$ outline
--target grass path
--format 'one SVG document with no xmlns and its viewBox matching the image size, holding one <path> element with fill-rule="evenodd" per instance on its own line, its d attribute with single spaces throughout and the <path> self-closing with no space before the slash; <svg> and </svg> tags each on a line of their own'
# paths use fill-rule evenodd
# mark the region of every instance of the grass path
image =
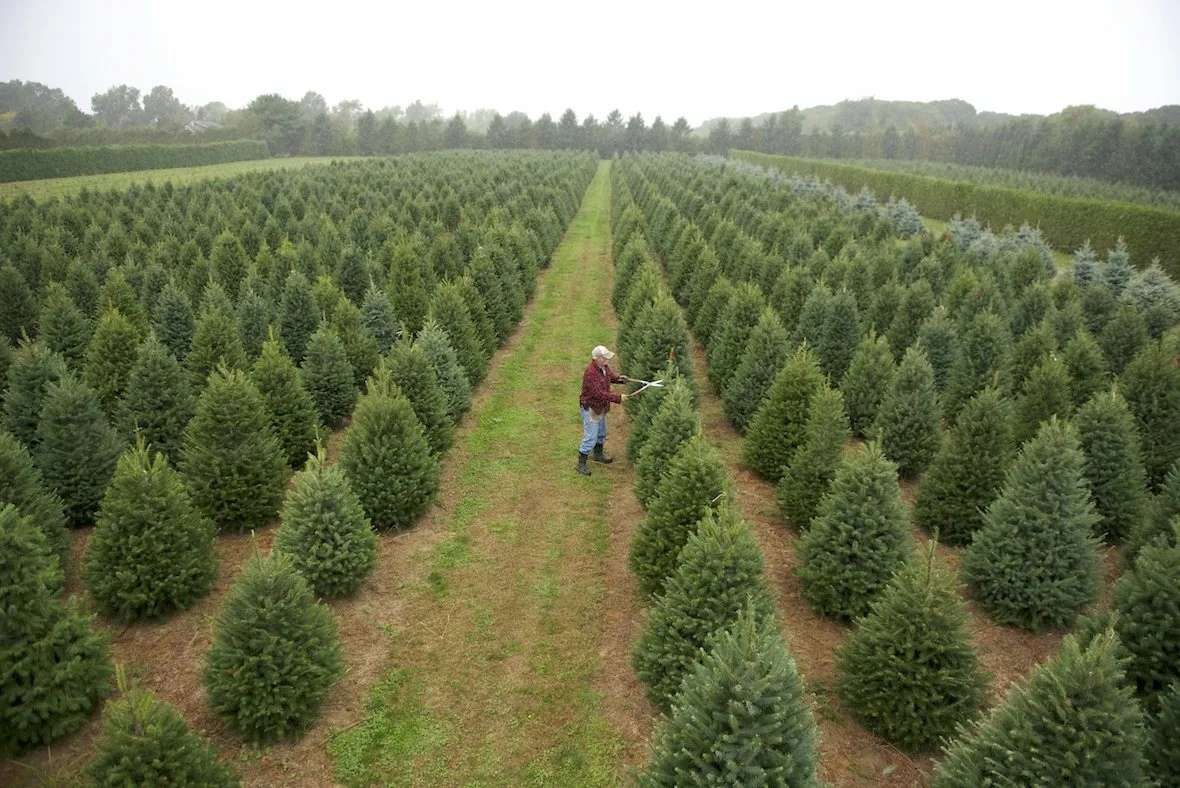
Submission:
<svg viewBox="0 0 1180 788">
<path fill-rule="evenodd" d="M 634 594 L 623 557 L 631 532 L 611 526 L 639 520 L 629 472 L 620 462 L 585 479 L 572 472 L 581 428 L 575 402 L 590 347 L 612 341 L 614 330 L 609 298 L 612 273 L 609 256 L 609 162 L 603 163 L 539 287 L 529 314 L 485 384 L 457 446 L 448 455 L 440 507 L 416 528 L 436 530 L 442 538 L 418 562 L 422 570 L 398 591 L 400 611 L 387 632 L 390 656 L 387 673 L 366 700 L 363 719 L 330 738 L 337 776 L 346 785 L 614 785 L 623 780 L 625 769 L 639 758 L 652 714 L 628 670 L 614 669 L 625 656 L 635 624 Z M 613 417 L 608 447 L 622 448 L 622 414 Z"/>
</svg>

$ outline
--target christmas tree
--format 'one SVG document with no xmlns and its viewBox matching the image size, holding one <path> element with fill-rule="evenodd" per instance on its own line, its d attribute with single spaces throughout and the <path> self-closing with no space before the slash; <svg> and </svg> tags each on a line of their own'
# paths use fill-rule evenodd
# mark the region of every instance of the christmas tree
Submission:
<svg viewBox="0 0 1180 788">
<path fill-rule="evenodd" d="M 901 476 L 913 477 L 925 469 L 938 450 L 941 438 L 941 425 L 939 401 L 934 386 L 932 367 L 920 347 L 909 347 L 903 356 L 879 409 L 873 433 L 887 457 L 896 463 Z"/>
<path fill-rule="evenodd" d="M 1113 607 L 1118 613 L 1114 628 L 1122 644 L 1131 655 L 1126 667 L 1127 677 L 1147 710 L 1154 712 L 1159 706 L 1160 696 L 1180 679 L 1180 548 L 1174 541 L 1170 544 L 1162 542 L 1149 544 L 1140 551 L 1132 568 L 1115 582 Z M 1180 521 L 1173 520 L 1173 540 L 1180 532 Z"/>
<path fill-rule="evenodd" d="M 271 426 L 279 441 L 286 464 L 300 468 L 309 453 L 315 449 L 318 420 L 313 401 L 303 385 L 297 369 L 272 333 L 251 369 L 250 378 L 262 396 Z"/>
<path fill-rule="evenodd" d="M 311 397 L 321 424 L 331 429 L 338 427 L 350 414 L 358 396 L 353 370 L 337 332 L 325 322 L 309 337 L 300 371 L 301 383 Z"/>
<path fill-rule="evenodd" d="M 1075 423 L 1085 460 L 1084 472 L 1098 516 L 1097 533 L 1113 543 L 1123 542 L 1144 519 L 1146 510 L 1146 475 L 1140 453 L 1140 443 L 1134 421 L 1123 399 L 1116 390 L 1095 394 L 1076 414 Z"/>
<path fill-rule="evenodd" d="M 416 345 L 424 352 L 434 369 L 441 387 L 447 399 L 447 415 L 452 424 L 458 424 L 463 415 L 470 410 L 472 399 L 471 387 L 466 372 L 460 363 L 446 331 L 432 318 L 428 318 L 416 340 Z"/>
<path fill-rule="evenodd" d="M 43 533 L 47 547 L 64 566 L 71 539 L 64 513 L 62 500 L 47 488 L 42 476 L 27 448 L 8 432 L 0 431 L 0 505 L 13 504 L 21 516 Z"/>
<path fill-rule="evenodd" d="M 790 357 L 789 336 L 777 313 L 769 307 L 765 307 L 743 347 L 738 364 L 722 394 L 723 409 L 731 424 L 740 431 L 744 431 L 763 400 L 778 373 L 785 365 Z"/>
<path fill-rule="evenodd" d="M 803 442 L 812 399 L 824 384 L 824 376 L 815 355 L 804 345 L 799 347 L 776 377 L 761 405 L 751 421 L 742 446 L 742 461 L 764 479 L 774 481 L 780 479 L 785 467 L 796 450 Z"/>
<path fill-rule="evenodd" d="M 190 390 L 188 378 L 175 356 L 152 335 L 140 345 L 134 365 L 131 370 L 124 396 L 119 404 L 116 422 L 124 436 L 142 438 L 151 450 L 163 453 L 174 467 L 179 460 L 182 434 L 195 410 L 195 401 Z"/>
<path fill-rule="evenodd" d="M 776 496 L 780 507 L 794 528 L 800 531 L 807 530 L 823 496 L 827 493 L 841 459 L 850 431 L 843 398 L 839 390 L 824 388 L 813 397 L 803 442 L 792 457 L 776 489 Z"/>
<path fill-rule="evenodd" d="M 871 329 L 860 342 L 851 359 L 840 386 L 843 395 L 852 434 L 861 437 L 867 437 L 875 421 L 882 402 L 890 386 L 896 365 L 887 339 Z"/>
<path fill-rule="evenodd" d="M 676 377 L 668 387 L 653 418 L 647 437 L 635 462 L 636 496 L 645 507 L 651 503 L 666 468 L 680 447 L 700 432 L 700 421 L 688 388 L 682 379 Z"/>
<path fill-rule="evenodd" d="M 453 443 L 453 427 L 447 411 L 448 403 L 446 394 L 439 383 L 438 377 L 429 359 L 417 342 L 411 342 L 408 337 L 403 337 L 391 350 L 385 362 L 391 379 L 408 399 L 424 429 L 431 452 L 440 457 Z"/>
</svg>

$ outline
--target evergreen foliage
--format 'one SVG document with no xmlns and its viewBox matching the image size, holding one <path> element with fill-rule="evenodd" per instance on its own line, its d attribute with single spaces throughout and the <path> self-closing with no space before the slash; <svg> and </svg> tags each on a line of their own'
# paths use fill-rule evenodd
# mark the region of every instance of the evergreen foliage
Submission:
<svg viewBox="0 0 1180 788">
<path fill-rule="evenodd" d="M 1146 347 L 1126 368 L 1120 378 L 1120 390 L 1135 420 L 1142 446 L 1142 455 L 1150 486 L 1154 491 L 1159 489 L 1172 465 L 1180 460 L 1180 393 L 1180 352 L 1164 342 L 1155 342 Z"/>
<path fill-rule="evenodd" d="M 688 331 L 681 310 L 667 293 L 661 291 L 636 320 L 631 340 L 627 342 L 623 357 L 627 359 L 628 375 L 639 379 L 652 380 L 659 379 L 670 360 L 679 376 L 691 383 L 692 379 L 691 348 Z M 625 336 L 620 331 L 620 344 Z"/>
<path fill-rule="evenodd" d="M 1074 428 L 1052 417 L 1022 449 L 1007 472 L 1000 494 L 983 515 L 983 524 L 963 556 L 962 571 L 983 608 L 998 622 L 1037 631 L 1071 625 L 1082 608 L 1096 600 L 1101 567 L 1097 541 L 1092 532 L 1097 520 L 1084 473 L 1084 460 Z"/>
<path fill-rule="evenodd" d="M 1180 681 L 1180 547 L 1174 542 L 1153 542 L 1141 549 L 1132 568 L 1120 577 L 1114 587 L 1113 607 L 1118 613 L 1114 628 L 1122 644 L 1131 655 L 1125 669 L 1127 677 L 1148 711 L 1154 712 L 1159 706 L 1160 698 L 1170 687 Z M 1173 529 L 1180 529 L 1180 522 L 1173 520 Z M 1174 537 L 1180 530 L 1173 530 Z"/>
<path fill-rule="evenodd" d="M 336 331 L 328 323 L 321 323 L 320 327 L 309 337 L 300 371 L 300 375 L 303 386 L 313 401 L 320 423 L 331 429 L 338 427 L 348 416 L 355 404 L 358 396 L 353 369 L 349 362 L 343 345 Z"/>
<path fill-rule="evenodd" d="M 932 368 L 921 347 L 911 347 L 906 350 L 880 406 L 873 432 L 886 457 L 897 464 L 899 473 L 905 477 L 912 477 L 924 470 L 938 450 L 941 437 L 941 425 L 939 401 L 934 386 Z"/>
<path fill-rule="evenodd" d="M 332 313 L 331 326 L 336 332 L 344 349 L 345 355 L 353 371 L 355 383 L 359 388 L 372 373 L 381 357 L 381 352 L 377 341 L 363 324 L 362 316 L 359 309 L 346 299 L 342 299 Z"/>
<path fill-rule="evenodd" d="M 777 313 L 769 307 L 765 307 L 754 328 L 746 341 L 738 364 L 722 394 L 723 410 L 730 423 L 743 433 L 779 372 L 787 362 L 791 354 L 788 334 Z"/>
<path fill-rule="evenodd" d="M 122 621 L 158 617 L 175 610 L 185 609 L 210 589 L 216 574 L 217 557 L 214 547 L 216 530 L 212 522 L 195 511 L 178 473 L 169 465 L 163 454 L 151 453 L 142 441 L 121 456 L 113 477 L 103 496 L 92 538 L 88 544 L 83 572 L 87 588 L 101 611 Z"/>
<path fill-rule="evenodd" d="M 1003 393 L 1007 393 L 1011 384 L 1010 358 L 1012 341 L 1004 320 L 988 310 L 975 314 L 965 332 L 961 334 L 960 350 L 949 372 L 946 389 L 942 400 L 944 417 L 949 421 L 956 419 L 959 411 L 974 394 L 988 385 L 996 386 Z"/>
<path fill-rule="evenodd" d="M 803 596 L 817 613 L 835 618 L 852 619 L 867 613 L 871 603 L 896 570 L 909 559 L 913 549 L 906 509 L 898 487 L 896 467 L 875 444 L 869 444 L 845 456 L 837 469 L 831 488 L 821 501 L 816 515 L 796 546 L 799 563 L 797 572 L 803 586 Z"/>
<path fill-rule="evenodd" d="M 109 418 L 115 414 L 119 400 L 124 392 L 137 356 L 140 336 L 133 324 L 118 311 L 113 309 L 101 314 L 87 350 L 82 380 L 98 394 L 104 412 Z"/>
<path fill-rule="evenodd" d="M 1022 444 L 1034 436 L 1041 425 L 1051 417 L 1056 416 L 1061 420 L 1068 420 L 1073 413 L 1073 396 L 1069 374 L 1065 362 L 1054 353 L 1050 353 L 1029 373 L 1014 404 L 1013 430 L 1016 443 Z"/>
<path fill-rule="evenodd" d="M 803 443 L 796 450 L 776 488 L 776 496 L 781 510 L 789 519 L 792 526 L 799 531 L 807 530 L 823 496 L 827 493 L 841 459 L 850 431 L 842 394 L 839 390 L 825 387 L 816 394 L 812 400 Z"/>
<path fill-rule="evenodd" d="M 913 519 L 929 533 L 938 532 L 940 541 L 957 546 L 966 546 L 983 523 L 983 513 L 998 495 L 1016 448 L 1011 433 L 1011 404 L 995 389 L 989 387 L 976 394 L 963 409 L 959 420 L 952 426 L 923 478 L 914 502 Z"/>
<path fill-rule="evenodd" d="M 765 301 L 760 289 L 751 283 L 743 283 L 738 285 L 713 329 L 708 346 L 707 359 L 709 377 L 718 392 L 724 392 L 739 365 L 765 307 Z"/>
<path fill-rule="evenodd" d="M 8 370 L 7 385 L 3 392 L 3 428 L 28 447 L 30 451 L 35 451 L 38 442 L 37 429 L 48 386 L 58 382 L 69 374 L 66 363 L 60 355 L 50 350 L 42 342 L 32 342 L 24 345 Z"/>
<path fill-rule="evenodd" d="M 638 577 L 640 587 L 649 597 L 658 594 L 668 578 L 675 574 L 679 554 L 697 524 L 707 511 L 726 490 L 726 476 L 723 463 L 717 452 L 698 433 L 684 443 L 667 464 L 648 506 L 647 516 L 640 525 L 632 541 L 629 558 L 631 567 Z"/>
<path fill-rule="evenodd" d="M 194 336 L 185 362 L 189 373 L 192 390 L 199 392 L 204 388 L 211 374 L 220 366 L 233 370 L 245 371 L 248 367 L 247 358 L 234 321 L 228 312 L 216 307 L 205 307 L 197 320 Z"/>
<path fill-rule="evenodd" d="M 1064 346 L 1061 352 L 1061 357 L 1065 364 L 1070 377 L 1070 389 L 1075 407 L 1080 407 L 1095 394 L 1108 385 L 1109 370 L 1101 350 L 1097 343 L 1085 329 L 1079 329 L 1076 333 Z"/>
<path fill-rule="evenodd" d="M 453 426 L 447 412 L 448 402 L 431 362 L 417 342 L 412 342 L 407 336 L 394 345 L 385 362 L 391 379 L 410 402 L 416 416 L 423 427 L 431 452 L 440 458 L 453 443 Z"/>
<path fill-rule="evenodd" d="M 841 383 L 841 387 L 852 433 L 859 437 L 867 437 L 875 421 L 882 402 L 890 386 L 896 365 L 887 338 L 870 329 L 866 336 L 859 343 Z"/>
<path fill-rule="evenodd" d="M 718 276 L 715 280 L 708 283 L 707 293 L 695 312 L 692 327 L 693 332 L 701 343 L 707 346 L 711 341 L 715 330 L 730 301 L 733 297 L 736 289 L 731 281 L 726 276 Z"/>
<path fill-rule="evenodd" d="M 447 414 L 452 424 L 458 424 L 464 414 L 470 410 L 472 402 L 471 385 L 446 332 L 432 316 L 426 321 L 416 340 L 416 346 L 423 351 L 433 367 L 437 376 L 439 384 L 447 399 Z"/>
<path fill-rule="evenodd" d="M 362 322 L 365 327 L 377 341 L 379 350 L 382 355 L 387 353 L 399 336 L 400 329 L 390 299 L 383 291 L 371 282 L 364 295 L 364 299 L 361 306 Z"/>
<path fill-rule="evenodd" d="M 302 364 L 308 341 L 320 323 L 321 317 L 311 284 L 301 272 L 293 270 L 288 275 L 280 296 L 279 319 L 280 337 L 293 361 L 298 365 Z"/>
<path fill-rule="evenodd" d="M 1161 786 L 1175 785 L 1180 784 L 1180 736 L 1176 736 L 1180 728 L 1180 683 L 1176 683 L 1160 696 L 1160 708 L 1149 720 L 1149 735 L 1146 751 L 1148 763 L 1148 776 Z"/>
<path fill-rule="evenodd" d="M 1114 315 L 1098 336 L 1098 341 L 1110 369 L 1115 375 L 1119 375 L 1126 366 L 1150 341 L 1147 325 L 1141 310 L 1128 304 L 1119 305 Z"/>
<path fill-rule="evenodd" d="M 81 374 L 93 331 L 92 323 L 76 305 L 66 290 L 60 284 L 49 288 L 41 306 L 38 321 L 38 338 L 51 350 L 60 354 L 72 371 Z"/>
<path fill-rule="evenodd" d="M 1097 394 L 1079 410 L 1074 421 L 1085 460 L 1084 472 L 1098 516 L 1097 533 L 1113 543 L 1123 542 L 1144 519 L 1146 510 L 1146 476 L 1140 453 L 1140 444 L 1134 421 L 1123 399 L 1116 390 Z"/>
<path fill-rule="evenodd" d="M 430 449 L 425 432 L 408 399 L 390 379 L 388 371 L 379 365 L 364 395 L 360 398 L 344 436 L 339 460 L 373 527 L 379 530 L 408 527 L 429 508 L 438 491 L 440 466 Z"/>
<path fill-rule="evenodd" d="M 1139 552 L 1144 546 L 1158 540 L 1170 544 L 1177 544 L 1177 537 L 1172 523 L 1180 514 L 1180 460 L 1170 470 L 1159 493 L 1151 499 L 1144 517 L 1136 527 L 1132 529 L 1123 552 L 1123 561 L 1126 566 L 1133 566 Z"/>
<path fill-rule="evenodd" d="M 282 508 L 282 526 L 276 535 L 275 549 L 288 554 L 295 568 L 308 582 L 317 597 L 345 596 L 356 592 L 375 567 L 378 543 L 369 521 L 343 470 L 337 465 L 328 466 L 322 450 L 309 459 L 305 468 L 294 476 Z"/>
<path fill-rule="evenodd" d="M 188 295 L 175 281 L 169 281 L 158 295 L 153 313 L 152 324 L 153 331 L 160 341 L 183 363 L 186 359 L 195 331 L 196 317 Z"/>
<path fill-rule="evenodd" d="M 957 592 L 957 576 L 936 559 L 933 543 L 929 543 L 914 560 L 901 565 L 836 656 L 840 697 L 846 707 L 873 732 L 909 751 L 932 749 L 945 737 L 953 736 L 956 727 L 971 722 L 987 697 L 988 681 L 971 642 L 967 606 Z"/>
<path fill-rule="evenodd" d="M 801 345 L 779 372 L 750 423 L 742 447 L 742 461 L 764 479 L 778 481 L 795 450 L 803 443 L 812 397 L 825 385 L 824 375 L 815 356 L 806 345 Z"/>
<path fill-rule="evenodd" d="M 458 361 L 466 373 L 469 385 L 473 387 L 487 374 L 487 353 L 482 345 L 478 328 L 458 286 L 452 283 L 444 283 L 437 287 L 433 295 L 429 315 L 446 335 L 455 351 Z"/>
<path fill-rule="evenodd" d="M 183 436 L 180 469 L 194 506 L 221 530 L 246 531 L 261 527 L 273 519 L 278 510 L 286 470 L 282 447 L 271 426 L 271 418 L 262 395 L 246 375 L 238 370 L 219 369 L 213 373 L 198 400 L 195 413 Z"/>
<path fill-rule="evenodd" d="M 659 401 L 658 408 L 652 419 L 647 437 L 638 453 L 634 468 L 636 497 L 645 508 L 650 504 L 667 467 L 679 449 L 688 441 L 701 432 L 699 415 L 694 407 L 688 386 L 682 378 L 677 377 L 672 381 L 663 397 Z"/>
<path fill-rule="evenodd" d="M 24 275 L 12 263 L 0 265 L 0 340 L 15 342 L 25 335 L 33 332 L 38 312 L 38 303 L 33 291 Z"/>
<path fill-rule="evenodd" d="M 390 259 L 389 272 L 386 287 L 394 312 L 411 333 L 416 333 L 421 327 L 428 313 L 430 290 L 428 286 L 427 258 L 418 252 L 417 245 L 407 240 L 396 244 L 389 251 Z"/>
<path fill-rule="evenodd" d="M 739 518 L 732 506 L 723 506 L 719 511 L 707 510 L 685 543 L 673 574 L 651 608 L 646 627 L 633 652 L 632 665 L 639 679 L 645 684 L 650 698 L 663 710 L 668 710 L 680 690 L 683 679 L 692 672 L 711 642 L 736 620 L 743 608 L 758 622 L 773 625 L 775 608 L 764 578 L 762 554 L 747 524 Z"/>
<path fill-rule="evenodd" d="M 13 505 L 0 505 L 0 610 L 4 610 L 0 655 L 0 755 L 14 755 L 50 742 L 86 724 L 95 705 L 109 692 L 109 681 L 112 671 L 106 637 L 93 632 L 91 619 L 79 613 L 73 605 L 62 602 L 58 595 L 63 580 L 60 566 L 41 530 L 19 514 Z"/>
<path fill-rule="evenodd" d="M 219 612 L 214 627 L 213 642 L 206 655 L 202 678 L 211 708 L 248 741 L 261 742 L 297 736 L 314 721 L 335 682 L 344 671 L 337 625 L 327 607 L 315 601 L 309 586 L 285 554 L 276 551 L 264 559 L 257 554 L 249 559 Z"/>
<path fill-rule="evenodd" d="M 195 401 L 190 390 L 188 377 L 173 354 L 152 335 L 139 346 L 135 363 L 131 370 L 124 395 L 119 404 L 116 421 L 123 436 L 137 436 L 143 439 L 150 449 L 162 453 L 174 467 L 178 463 L 183 432 L 195 409 Z"/>
<path fill-rule="evenodd" d="M 1020 391 L 1032 371 L 1057 349 L 1057 339 L 1051 326 L 1047 322 L 1043 321 L 1033 326 L 1017 339 L 1013 346 L 1011 357 L 1011 391 Z"/>
<path fill-rule="evenodd" d="M 497 332 L 484 295 L 478 288 L 471 277 L 465 274 L 454 282 L 472 320 L 475 328 L 475 335 L 478 339 L 482 349 L 479 381 L 486 372 L 487 360 L 499 345 Z M 449 328 L 449 323 L 439 317 L 440 323 Z"/>
<path fill-rule="evenodd" d="M 310 452 L 315 448 L 318 418 L 313 400 L 304 387 L 297 368 L 272 334 L 262 349 L 250 372 L 250 378 L 263 398 L 271 427 L 281 446 L 281 452 L 287 465 L 300 467 Z"/>
<path fill-rule="evenodd" d="M 47 548 L 60 560 L 60 565 L 64 566 L 71 539 L 64 514 L 62 501 L 45 486 L 42 476 L 27 448 L 8 432 L 0 431 L 0 506 L 11 504 L 16 507 L 17 512 L 44 535 Z"/>
<path fill-rule="evenodd" d="M 1056 657 L 1034 668 L 1027 681 L 1016 686 L 986 719 L 966 729 L 947 747 L 945 760 L 936 764 L 935 786 L 942 788 L 974 788 L 985 785 L 1144 785 L 1144 754 L 1145 734 L 1142 714 L 1132 698 L 1129 687 L 1122 686 L 1123 672 L 1117 660 L 1117 639 L 1108 631 L 1083 649 L 1073 636 L 1066 636 Z"/>
<path fill-rule="evenodd" d="M 716 638 L 709 654 L 685 677 L 680 692 L 673 701 L 671 714 L 665 718 L 655 735 L 651 763 L 638 782 L 644 786 L 772 785 L 817 786 L 818 734 L 794 660 L 771 622 L 760 622 L 747 609 L 742 611 L 733 625 Z"/>
<path fill-rule="evenodd" d="M 64 504 L 63 511 L 70 526 L 77 527 L 91 524 L 105 489 L 113 474 L 122 446 L 118 435 L 108 424 L 102 412 L 97 395 L 86 385 L 68 375 L 61 380 L 48 386 L 40 416 L 34 460 L 41 471 L 46 487 L 58 495 Z"/>
<path fill-rule="evenodd" d="M 268 339 L 270 323 L 270 309 L 267 302 L 251 288 L 242 294 L 236 308 L 236 328 L 247 362 L 252 363 L 259 357 L 263 343 Z"/>
<path fill-rule="evenodd" d="M 815 345 L 816 354 L 820 361 L 822 369 L 832 381 L 839 381 L 844 376 L 856 347 L 862 335 L 859 315 L 855 294 L 845 289 L 834 292 L 825 306 L 822 332 Z"/>
</svg>

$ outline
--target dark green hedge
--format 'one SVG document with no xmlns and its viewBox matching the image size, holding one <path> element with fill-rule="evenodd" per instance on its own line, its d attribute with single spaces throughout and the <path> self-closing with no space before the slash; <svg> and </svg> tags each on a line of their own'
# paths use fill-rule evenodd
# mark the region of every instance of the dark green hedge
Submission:
<svg viewBox="0 0 1180 788">
<path fill-rule="evenodd" d="M 854 193 L 866 186 L 883 201 L 891 195 L 908 200 L 925 217 L 947 221 L 956 213 L 966 216 L 973 215 L 996 231 L 1008 224 L 1016 227 L 1026 222 L 1040 229 L 1046 241 L 1057 250 L 1071 254 L 1088 240 L 1100 254 L 1114 247 L 1120 236 L 1124 238 L 1134 264 L 1144 268 L 1156 257 L 1173 278 L 1180 277 L 1180 212 L 1146 205 L 1053 195 L 1005 187 L 987 185 L 801 158 L 734 151 L 731 155 L 752 163 L 829 180 Z"/>
<path fill-rule="evenodd" d="M 157 169 L 189 167 L 268 158 L 269 150 L 267 142 L 259 140 L 237 140 L 232 141 L 187 145 L 125 145 L 39 149 L 24 149 L 0 151 L 0 182 L 8 182 Z"/>
</svg>

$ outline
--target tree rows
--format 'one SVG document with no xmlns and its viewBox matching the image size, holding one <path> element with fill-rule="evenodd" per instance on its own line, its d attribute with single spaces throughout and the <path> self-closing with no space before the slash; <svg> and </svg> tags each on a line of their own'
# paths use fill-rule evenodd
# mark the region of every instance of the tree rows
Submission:
<svg viewBox="0 0 1180 788">
<path fill-rule="evenodd" d="M 902 213 L 864 193 L 857 196 L 723 162 L 640 155 L 619 163 L 617 246 L 630 227 L 641 227 L 648 259 L 661 261 L 669 292 L 706 351 L 709 380 L 732 424 L 744 433 L 742 462 L 776 485 L 785 522 L 798 531 L 796 570 L 805 600 L 817 613 L 855 624 L 835 656 L 841 700 L 862 725 L 911 752 L 945 747 L 935 781 L 942 785 L 1052 781 L 1143 784 L 1175 775 L 1175 744 L 1148 759 L 1147 741 L 1173 735 L 1180 641 L 1175 561 L 1178 553 L 1176 483 L 1180 478 L 1180 353 L 1178 288 L 1157 266 L 1135 272 L 1121 246 L 1101 257 L 1083 247 L 1067 275 L 1057 275 L 1045 244 L 1029 229 L 995 237 L 972 222 L 958 222 L 944 238 L 904 234 Z M 961 583 L 991 619 L 1035 631 L 1073 631 L 1057 654 L 985 715 L 990 680 L 980 666 L 960 589 Z M 687 497 L 709 488 L 703 479 L 685 476 L 672 494 L 673 465 L 667 464 L 653 487 L 640 454 L 635 467 L 643 489 Z M 1103 543 L 1118 547 L 1124 567 L 1109 609 L 1098 607 Z M 670 663 L 643 662 L 641 676 L 665 694 L 690 692 Z M 956 572 L 912 536 L 915 524 L 961 553 Z M 633 289 L 661 276 L 651 261 L 629 274 L 626 247 L 616 259 L 622 281 Z M 638 566 L 657 566 L 644 588 L 671 596 L 668 568 L 646 557 Z M 663 548 L 689 554 L 683 526 L 660 531 Z M 899 477 L 919 481 L 912 510 L 901 501 Z M 645 430 L 642 395 L 633 402 L 636 432 Z M 660 499 L 657 494 L 636 543 L 641 546 Z M 718 598 L 718 590 L 702 585 L 696 606 Z M 849 435 L 865 439 L 846 450 Z"/>
<path fill-rule="evenodd" d="M 543 153 L 428 157 L 172 188 L 81 195 L 72 201 L 12 205 L 2 215 L 7 336 L 20 338 L 8 354 L 0 417 L 0 526 L 5 617 L 0 750 L 9 755 L 37 747 L 83 725 L 111 687 L 109 643 L 76 603 L 60 598 L 70 528 L 94 527 L 79 572 L 92 606 L 104 619 L 129 624 L 186 609 L 208 593 L 216 577 L 216 535 L 280 523 L 272 551 L 247 560 L 216 617 L 201 672 L 210 708 L 247 742 L 295 737 L 313 723 L 344 666 L 335 618 L 320 600 L 355 593 L 375 567 L 378 532 L 408 528 L 430 507 L 438 490 L 440 463 L 493 351 L 508 338 L 596 168 L 593 157 Z M 129 685 L 107 708 L 106 732 L 90 770 L 96 783 L 235 783 L 170 707 Z M 339 462 L 328 464 L 322 449 L 329 431 L 343 428 Z"/>
</svg>

